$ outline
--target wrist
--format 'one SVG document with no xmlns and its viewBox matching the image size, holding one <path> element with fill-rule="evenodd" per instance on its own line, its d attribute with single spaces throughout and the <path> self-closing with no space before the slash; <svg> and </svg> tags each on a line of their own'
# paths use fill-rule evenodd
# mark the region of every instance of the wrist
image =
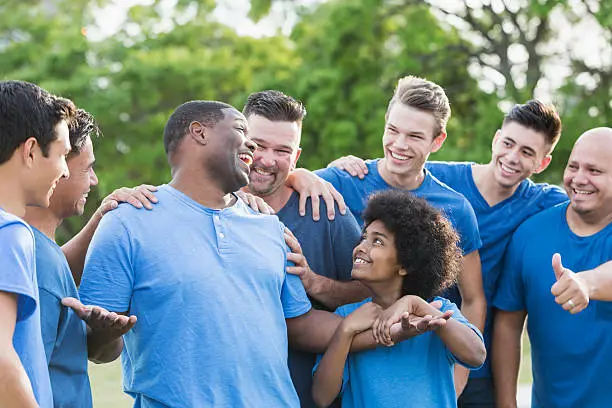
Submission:
<svg viewBox="0 0 612 408">
<path fill-rule="evenodd" d="M 597 296 L 597 280 L 595 277 L 595 273 L 594 269 L 575 274 L 577 280 L 582 283 L 587 292 L 588 298 L 590 299 Z"/>
</svg>

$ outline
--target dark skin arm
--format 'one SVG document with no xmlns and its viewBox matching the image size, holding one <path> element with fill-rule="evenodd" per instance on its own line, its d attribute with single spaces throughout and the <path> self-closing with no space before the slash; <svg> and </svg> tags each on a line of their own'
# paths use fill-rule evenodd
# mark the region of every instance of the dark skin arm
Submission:
<svg viewBox="0 0 612 408">
<path fill-rule="evenodd" d="M 74 298 L 63 298 L 62 304 L 72 308 L 80 319 L 86 322 L 88 326 L 88 333 L 87 340 L 89 360 L 96 363 L 105 363 L 113 361 L 118 358 L 123 349 L 123 335 L 127 333 L 135 325 L 137 320 L 136 316 L 127 316 L 127 312 L 120 313 L 110 312 L 103 308 L 95 306 L 85 306 L 78 300 Z"/>
</svg>

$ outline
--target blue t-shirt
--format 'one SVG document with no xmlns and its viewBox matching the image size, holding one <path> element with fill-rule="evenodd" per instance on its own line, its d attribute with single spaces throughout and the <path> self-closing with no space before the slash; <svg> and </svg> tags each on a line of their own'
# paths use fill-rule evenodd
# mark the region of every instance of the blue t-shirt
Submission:
<svg viewBox="0 0 612 408">
<path fill-rule="evenodd" d="M 475 368 L 464 364 L 453 355 L 439 336 L 433 332 L 428 332 L 390 347 L 379 347 L 375 349 L 349 354 L 345 366 L 341 393 L 343 408 L 359 408 L 450 407 L 457 407 L 454 385 L 453 370 L 456 361 L 468 368 Z M 482 337 L 478 329 L 466 320 L 456 306 L 447 299 L 436 297 L 442 304 L 441 311 L 453 310 L 454 314 L 452 318 L 469 327 Z M 345 317 L 372 299 L 368 299 L 362 302 L 342 306 L 336 310 L 336 314 Z"/>
<path fill-rule="evenodd" d="M 61 299 L 67 297 L 73 297 L 78 299 L 78 292 L 66 259 L 60 247 L 36 228 L 32 228 L 35 238 L 36 260 L 36 271 L 40 296 L 40 307 L 42 335 L 52 388 L 55 407 L 70 408 L 92 407 L 92 398 L 89 380 L 87 373 L 88 358 L 86 325 L 76 314 L 72 309 L 61 304 Z"/>
<path fill-rule="evenodd" d="M 566 218 L 567 202 L 535 215 L 520 226 L 512 238 L 507 251 L 503 271 L 493 305 L 500 310 L 511 311 L 525 310 L 528 314 L 527 329 L 530 340 L 533 378 L 532 407 L 608 407 L 612 400 L 612 376 L 609 371 L 612 360 L 612 302 L 592 300 L 587 308 L 578 314 L 572 315 L 555 302 L 550 288 L 557 281 L 551 263 L 553 253 L 561 253 L 564 266 L 574 271 L 581 271 L 594 268 L 612 259 L 612 223 L 592 236 L 581 237 L 573 233 L 569 227 Z"/>
<path fill-rule="evenodd" d="M 277 216 L 293 233 L 301 244 L 302 249 L 311 269 L 318 274 L 335 280 L 346 281 L 351 280 L 352 262 L 352 252 L 355 246 L 360 241 L 361 230 L 352 214 L 341 215 L 336 207 L 336 218 L 330 221 L 325 215 L 318 221 L 312 220 L 312 205 L 310 199 L 307 200 L 305 217 L 299 215 L 299 195 L 294 192 L 282 209 L 277 212 Z M 317 407 L 312 399 L 312 369 L 316 360 L 317 355 L 289 348 L 289 366 L 293 383 L 300 399 L 301 408 Z M 320 206 L 320 214 L 327 214 L 327 208 L 325 202 L 321 199 Z M 325 309 L 323 305 L 311 298 L 314 308 Z"/>
<path fill-rule="evenodd" d="M 459 234 L 461 240 L 460 245 L 464 256 L 480 248 L 482 243 L 480 238 L 475 214 L 469 202 L 463 196 L 435 178 L 429 171 L 425 170 L 425 176 L 421 186 L 409 191 L 416 196 L 427 200 L 430 204 L 443 212 Z M 318 170 L 314 173 L 332 184 L 343 196 L 348 207 L 359 223 L 363 225 L 362 213 L 366 206 L 369 196 L 376 192 L 394 188 L 383 179 L 378 170 L 379 159 L 366 161 L 368 172 L 362 180 L 334 167 Z"/>
<path fill-rule="evenodd" d="M 37 285 L 34 243 L 33 233 L 28 225 L 21 219 L 0 209 L 0 274 L 0 291 L 18 295 L 17 314 L 17 319 L 13 337 L 13 346 L 30 381 L 36 400 L 42 408 L 53 408 L 53 400 L 42 337 L 39 304 L 39 293 Z"/>
<path fill-rule="evenodd" d="M 206 208 L 168 185 L 162 185 L 157 192 L 159 202 L 153 211 L 141 211 L 129 205 L 122 205 L 104 216 L 89 247 L 80 293 L 83 303 L 98 305 L 113 311 L 130 313 L 139 317 L 135 327 L 124 336 L 125 344 L 122 356 L 124 389 L 135 398 L 135 407 L 264 407 L 299 407 L 299 402 L 287 368 L 288 339 L 285 319 L 299 316 L 309 311 L 311 307 L 299 277 L 285 274 L 287 248 L 283 236 L 284 227 L 275 216 L 255 214 L 239 199 L 233 206 L 220 210 Z"/>
<path fill-rule="evenodd" d="M 464 196 L 471 204 L 476 216 L 482 244 L 479 252 L 482 266 L 483 284 L 488 307 L 484 333 L 485 343 L 490 351 L 491 326 L 493 319 L 493 309 L 491 305 L 497 285 L 497 281 L 502 267 L 503 256 L 512 234 L 520 224 L 533 215 L 543 210 L 568 200 L 567 196 L 561 188 L 547 184 L 541 183 L 537 184 L 528 179 L 522 181 L 512 196 L 494 206 L 490 206 L 481 194 L 474 181 L 471 162 L 427 162 L 426 167 L 434 176 L 447 185 Z M 472 378 L 491 377 L 489 353 L 487 360 L 481 369 L 471 373 Z"/>
</svg>

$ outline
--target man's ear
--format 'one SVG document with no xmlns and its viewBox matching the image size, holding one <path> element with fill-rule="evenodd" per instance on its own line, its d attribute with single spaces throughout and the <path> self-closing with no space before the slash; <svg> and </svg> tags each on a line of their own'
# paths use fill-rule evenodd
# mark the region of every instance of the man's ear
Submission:
<svg viewBox="0 0 612 408">
<path fill-rule="evenodd" d="M 27 167 L 32 167 L 37 152 L 40 148 L 38 142 L 35 137 L 29 137 L 23 144 L 18 147 L 19 154 L 21 155 L 22 159 Z"/>
<path fill-rule="evenodd" d="M 291 168 L 290 170 L 292 171 L 296 168 L 297 164 L 298 161 L 301 154 L 302 150 L 301 148 L 298 148 L 296 152 L 296 156 L 291 166 Z"/>
<path fill-rule="evenodd" d="M 201 123 L 197 121 L 192 121 L 189 125 L 189 133 L 193 140 L 197 143 L 203 146 L 207 144 L 207 128 Z"/>
<path fill-rule="evenodd" d="M 405 268 L 401 267 L 398 272 L 399 275 L 402 276 L 406 276 L 408 274 Z"/>
<path fill-rule="evenodd" d="M 544 171 L 549 165 L 552 159 L 552 155 L 549 154 L 544 157 L 534 172 L 536 174 L 538 174 Z"/>
<path fill-rule="evenodd" d="M 432 148 L 430 153 L 434 153 L 438 151 L 442 146 L 447 136 L 446 132 L 444 131 L 445 130 L 441 131 L 439 135 L 434 138 Z"/>
</svg>

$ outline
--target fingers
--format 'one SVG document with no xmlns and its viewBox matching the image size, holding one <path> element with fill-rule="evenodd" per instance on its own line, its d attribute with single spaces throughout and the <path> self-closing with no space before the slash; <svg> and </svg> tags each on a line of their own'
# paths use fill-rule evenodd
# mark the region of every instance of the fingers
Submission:
<svg viewBox="0 0 612 408">
<path fill-rule="evenodd" d="M 286 243 L 294 254 L 302 254 L 303 252 L 300 244 L 296 237 L 289 231 L 289 233 L 286 232 L 289 230 L 285 230 L 284 237 Z M 288 255 L 290 254 L 289 252 Z"/>
<path fill-rule="evenodd" d="M 115 208 L 120 202 L 124 202 L 128 203 L 136 208 L 145 208 L 152 211 L 152 204 L 158 203 L 158 200 L 154 193 L 157 189 L 155 186 L 144 184 L 134 188 L 123 187 L 116 190 L 104 199 L 101 208 L 103 214 Z M 107 207 L 104 207 L 106 203 Z"/>
<path fill-rule="evenodd" d="M 346 204 L 343 197 L 341 193 L 336 190 L 331 183 L 328 183 L 329 187 L 329 191 L 333 199 L 337 204 L 339 210 L 342 215 L 345 215 L 347 209 Z M 334 208 L 333 203 L 332 204 L 332 208 Z"/>
<path fill-rule="evenodd" d="M 438 300 L 430 302 L 430 305 L 436 309 L 438 309 L 439 310 L 442 306 L 442 302 Z"/>
<path fill-rule="evenodd" d="M 563 277 L 566 272 L 566 270 L 563 266 L 561 260 L 561 256 L 558 252 L 553 255 L 552 261 L 552 265 L 557 281 L 558 281 Z"/>
<path fill-rule="evenodd" d="M 293 262 L 296 266 L 300 267 L 304 267 L 307 265 L 306 258 L 302 255 L 304 254 L 294 253 L 287 253 L 287 261 Z"/>
<path fill-rule="evenodd" d="M 311 200 L 312 210 L 312 217 L 314 221 L 318 221 L 320 218 L 320 204 L 319 193 L 317 192 L 312 191 L 310 196 Z"/>
<path fill-rule="evenodd" d="M 78 299 L 70 297 L 66 297 L 61 300 L 62 305 L 66 306 L 71 308 L 80 319 L 86 322 L 90 319 L 90 316 L 92 312 L 91 308 L 88 307 L 82 304 Z"/>
<path fill-rule="evenodd" d="M 259 212 L 260 212 L 260 209 L 257 201 L 253 195 L 251 194 L 247 194 L 247 203 L 254 211 Z"/>
<path fill-rule="evenodd" d="M 118 207 L 118 203 L 116 200 L 110 199 L 105 199 L 101 204 L 99 210 L 101 214 L 102 215 L 103 215 L 113 210 Z"/>
<path fill-rule="evenodd" d="M 300 193 L 299 196 L 299 212 L 300 216 L 305 216 L 306 212 L 306 205 L 308 196 L 309 195 Z"/>
</svg>

